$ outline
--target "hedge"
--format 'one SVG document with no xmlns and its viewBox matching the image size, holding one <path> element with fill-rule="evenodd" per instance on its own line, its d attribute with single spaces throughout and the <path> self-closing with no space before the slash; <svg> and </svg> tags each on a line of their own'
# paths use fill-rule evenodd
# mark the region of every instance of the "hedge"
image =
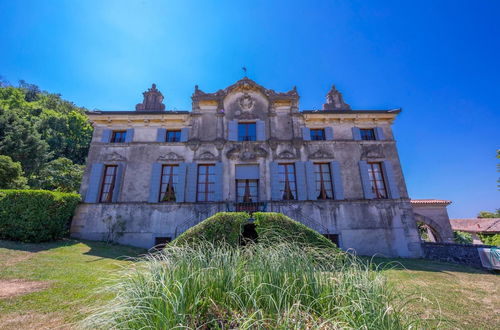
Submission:
<svg viewBox="0 0 500 330">
<path fill-rule="evenodd" d="M 273 244 L 285 241 L 292 242 L 312 246 L 328 248 L 336 248 L 335 244 L 316 231 L 280 213 L 266 212 L 258 212 L 253 214 L 255 221 L 255 226 L 260 242 Z"/>
<path fill-rule="evenodd" d="M 15 240 L 25 242 L 39 242 L 55 240 L 59 239 L 68 235 L 71 219 L 75 209 L 80 200 L 80 196 L 75 193 L 66 193 L 38 190 L 0 190 L 0 239 Z"/>
<path fill-rule="evenodd" d="M 244 224 L 246 223 L 249 217 L 249 214 L 244 212 L 219 212 L 187 230 L 179 236 L 173 241 L 173 244 L 195 244 L 198 242 L 209 242 L 215 244 L 223 243 L 233 246 L 239 245 L 240 239 L 243 229 Z"/>
</svg>

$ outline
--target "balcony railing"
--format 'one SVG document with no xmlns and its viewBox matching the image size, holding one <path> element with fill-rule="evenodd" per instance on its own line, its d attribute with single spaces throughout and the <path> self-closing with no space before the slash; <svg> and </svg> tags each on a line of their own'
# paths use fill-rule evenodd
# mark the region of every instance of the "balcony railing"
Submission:
<svg viewBox="0 0 500 330">
<path fill-rule="evenodd" d="M 246 212 L 250 214 L 254 213 L 255 212 L 266 212 L 267 208 L 267 202 L 234 202 L 230 203 L 226 203 L 228 212 Z"/>
</svg>

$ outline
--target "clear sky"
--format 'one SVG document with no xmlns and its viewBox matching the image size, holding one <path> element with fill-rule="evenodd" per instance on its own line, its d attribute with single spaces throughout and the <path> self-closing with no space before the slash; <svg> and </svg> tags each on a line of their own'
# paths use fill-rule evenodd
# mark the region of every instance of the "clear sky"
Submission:
<svg viewBox="0 0 500 330">
<path fill-rule="evenodd" d="M 412 198 L 436 198 L 453 200 L 449 212 L 451 217 L 472 217 L 479 211 L 500 208 L 500 193 L 497 189 L 496 150 L 500 148 L 500 0 L 403 1 L 273 1 L 269 0 L 237 1 L 124 1 L 84 0 L 48 1 L 0 0 L 0 74 L 13 83 L 22 78 L 89 109 L 116 110 L 132 110 L 142 99 L 141 93 L 154 82 L 162 92 L 168 109 L 189 110 L 194 84 L 208 93 L 226 87 L 242 77 L 241 66 L 247 66 L 250 77 L 260 84 L 278 91 L 287 91 L 296 85 L 301 96 L 300 109 L 319 109 L 330 86 L 335 83 L 353 109 L 388 109 L 403 107 L 403 112 L 396 121 L 394 128 L 407 185 Z"/>
</svg>

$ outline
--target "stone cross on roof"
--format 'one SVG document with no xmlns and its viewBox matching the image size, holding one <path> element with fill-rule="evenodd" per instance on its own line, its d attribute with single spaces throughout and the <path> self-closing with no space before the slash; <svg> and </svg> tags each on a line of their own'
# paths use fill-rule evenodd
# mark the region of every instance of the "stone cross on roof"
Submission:
<svg viewBox="0 0 500 330">
<path fill-rule="evenodd" d="M 136 105 L 136 111 L 164 111 L 166 106 L 162 103 L 164 98 L 161 92 L 156 88 L 156 84 L 153 83 L 151 88 L 143 93 L 144 99 L 142 103 Z"/>
</svg>

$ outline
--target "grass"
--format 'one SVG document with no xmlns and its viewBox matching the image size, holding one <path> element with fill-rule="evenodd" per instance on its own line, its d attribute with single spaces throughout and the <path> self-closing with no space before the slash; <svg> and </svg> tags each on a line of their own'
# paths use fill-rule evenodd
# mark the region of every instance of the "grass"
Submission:
<svg viewBox="0 0 500 330">
<path fill-rule="evenodd" d="M 82 319 L 94 308 L 109 303 L 115 294 L 95 291 L 105 286 L 107 280 L 124 266 L 132 265 L 132 261 L 120 259 L 120 256 L 138 256 L 144 250 L 115 245 L 111 246 L 96 242 L 68 240 L 60 242 L 39 244 L 28 244 L 0 241 L 0 279 L 23 279 L 49 281 L 51 285 L 45 290 L 11 298 L 0 299 L 0 328 L 15 329 L 23 328 L 66 327 L 71 323 Z M 424 303 L 411 300 L 409 308 L 423 315 L 433 315 L 437 312 L 452 323 L 443 323 L 446 327 L 468 329 L 496 329 L 500 323 L 499 315 L 500 297 L 500 277 L 487 272 L 453 264 L 423 260 L 413 260 L 397 259 L 395 264 L 386 264 L 392 260 L 381 259 L 375 261 L 387 270 L 380 271 L 391 282 L 407 294 L 414 294 L 426 296 L 431 301 Z"/>
</svg>

